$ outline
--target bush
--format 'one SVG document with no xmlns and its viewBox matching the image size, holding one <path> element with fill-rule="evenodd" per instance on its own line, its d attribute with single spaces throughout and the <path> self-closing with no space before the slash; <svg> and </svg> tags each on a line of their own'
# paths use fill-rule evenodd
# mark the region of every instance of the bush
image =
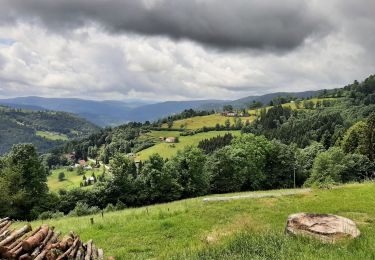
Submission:
<svg viewBox="0 0 375 260">
<path fill-rule="evenodd" d="M 118 200 L 116 204 L 116 210 L 122 210 L 126 208 L 126 206 L 122 201 Z"/>
<path fill-rule="evenodd" d="M 65 178 L 65 173 L 64 172 L 60 172 L 58 175 L 58 179 L 60 182 L 64 180 Z"/>
<path fill-rule="evenodd" d="M 68 215 L 71 216 L 82 216 L 95 214 L 99 212 L 100 210 L 99 208 L 95 206 L 96 207 L 91 207 L 86 204 L 87 203 L 81 202 L 77 202 L 76 206 L 75 207 L 72 211 L 70 211 Z"/>
<path fill-rule="evenodd" d="M 42 213 L 38 216 L 39 221 L 40 220 L 52 219 L 61 218 L 64 216 L 64 213 L 59 211 L 54 211 L 56 212 L 50 211 L 46 211 Z"/>
<path fill-rule="evenodd" d="M 116 208 L 113 204 L 109 203 L 104 210 L 106 212 L 111 212 L 116 211 Z"/>
</svg>

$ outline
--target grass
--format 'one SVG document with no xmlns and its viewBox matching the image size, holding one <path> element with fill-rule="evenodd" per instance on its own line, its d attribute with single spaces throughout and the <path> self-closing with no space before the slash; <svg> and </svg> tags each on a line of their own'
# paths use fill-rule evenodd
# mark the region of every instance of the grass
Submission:
<svg viewBox="0 0 375 260">
<path fill-rule="evenodd" d="M 235 119 L 232 117 L 226 117 L 219 114 L 211 114 L 213 115 L 200 116 L 174 121 L 172 128 L 181 128 L 181 126 L 186 126 L 186 129 L 192 130 L 199 129 L 205 127 L 215 127 L 217 123 L 220 125 L 224 125 L 226 120 L 229 119 L 233 125 Z M 248 117 L 241 117 L 242 122 L 245 123 L 248 119 L 250 123 L 255 120 L 260 113 L 260 109 L 253 109 L 248 111 L 250 116 Z M 334 98 L 313 98 L 308 100 L 311 101 L 315 104 L 319 101 L 328 100 L 334 100 Z M 281 105 L 284 107 L 289 107 L 292 109 L 297 109 L 296 102 L 291 102 Z M 304 101 L 300 102 L 300 107 L 303 108 L 303 102 Z M 163 124 L 162 127 L 167 128 L 167 124 Z M 267 110 L 271 108 L 271 105 L 264 108 L 268 109 Z"/>
<path fill-rule="evenodd" d="M 227 117 L 223 116 L 220 114 L 211 114 L 213 115 L 202 116 L 198 116 L 190 118 L 174 121 L 172 128 L 181 128 L 182 125 L 186 125 L 186 129 L 187 129 L 191 130 L 198 129 L 205 127 L 215 127 L 217 123 L 218 124 L 221 125 L 225 125 L 225 122 L 228 118 L 233 126 L 234 122 L 234 118 L 232 117 Z M 255 119 L 255 116 L 251 116 L 247 117 L 241 117 L 242 122 L 245 123 L 248 119 L 250 123 L 251 122 Z M 166 123 L 165 125 L 164 123 L 163 127 L 167 127 Z"/>
<path fill-rule="evenodd" d="M 141 151 L 137 155 L 137 159 L 144 160 L 148 159 L 151 155 L 156 153 L 160 154 L 164 158 L 169 158 L 176 154 L 178 150 L 180 150 L 187 146 L 197 146 L 200 141 L 204 139 L 215 137 L 221 135 L 223 136 L 225 133 L 229 132 L 236 136 L 240 135 L 240 131 L 213 131 L 209 132 L 201 133 L 191 136 L 180 136 L 179 139 L 179 143 L 169 144 L 171 143 L 160 142 L 158 138 L 161 136 L 167 137 L 178 136 L 180 132 L 174 131 L 153 131 L 148 134 L 148 138 L 153 137 L 157 139 L 158 143 L 151 147 Z"/>
<path fill-rule="evenodd" d="M 36 131 L 36 135 L 49 140 L 56 141 L 60 141 L 58 140 L 65 141 L 69 140 L 68 136 L 64 134 L 52 132 L 46 131 Z"/>
<path fill-rule="evenodd" d="M 80 183 L 83 181 L 82 178 L 83 176 L 78 175 L 76 169 L 73 170 L 75 171 L 69 171 L 65 168 L 61 168 L 53 170 L 50 176 L 48 176 L 47 184 L 51 192 L 57 192 L 61 189 L 69 190 L 80 187 Z M 94 172 L 96 176 L 97 176 L 103 172 L 100 170 L 85 170 L 85 173 L 86 177 L 91 177 L 92 173 Z M 60 172 L 64 172 L 65 176 L 65 178 L 63 181 L 59 181 L 58 176 Z M 91 186 L 87 186 L 89 187 L 84 187 L 86 188 L 93 187 Z"/>
<path fill-rule="evenodd" d="M 103 219 L 100 215 L 81 217 L 67 217 L 47 221 L 65 233 L 74 230 L 79 234 L 83 240 L 94 239 L 95 244 L 104 249 L 107 256 L 112 255 L 119 259 L 375 259 L 375 253 L 375 203 L 373 196 L 375 189 L 375 183 L 346 185 L 333 190 L 314 190 L 313 192 L 299 195 L 281 197 L 204 203 L 201 198 L 190 199 L 164 204 L 134 209 L 127 209 L 119 212 L 105 213 Z M 331 213 L 350 218 L 356 222 L 362 233 L 361 237 L 353 241 L 346 241 L 336 244 L 323 244 L 318 241 L 302 238 L 291 237 L 284 234 L 285 223 L 288 215 L 296 212 Z M 42 221 L 36 221 L 31 224 L 35 226 L 41 225 Z M 90 224 L 90 217 L 94 217 L 95 225 Z"/>
</svg>

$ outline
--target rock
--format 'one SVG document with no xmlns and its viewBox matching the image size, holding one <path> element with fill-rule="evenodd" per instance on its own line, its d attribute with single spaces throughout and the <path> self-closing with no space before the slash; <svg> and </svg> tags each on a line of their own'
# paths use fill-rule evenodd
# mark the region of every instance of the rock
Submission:
<svg viewBox="0 0 375 260">
<path fill-rule="evenodd" d="M 288 218 L 286 228 L 286 233 L 297 235 L 303 235 L 313 237 L 319 239 L 324 242 L 335 242 L 338 240 L 345 238 L 356 238 L 361 234 L 357 227 L 355 223 L 351 220 L 343 217 L 330 214 L 320 214 L 300 213 L 288 215 Z"/>
</svg>

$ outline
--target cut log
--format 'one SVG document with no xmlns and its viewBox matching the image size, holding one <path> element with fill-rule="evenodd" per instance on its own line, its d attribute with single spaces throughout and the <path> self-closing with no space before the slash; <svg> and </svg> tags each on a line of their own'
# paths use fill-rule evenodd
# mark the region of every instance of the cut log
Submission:
<svg viewBox="0 0 375 260">
<path fill-rule="evenodd" d="M 50 245 L 51 250 L 53 248 L 55 248 L 64 251 L 68 249 L 74 242 L 73 237 L 70 235 L 65 235 L 61 241 Z"/>
<path fill-rule="evenodd" d="M 32 257 L 27 253 L 25 254 L 20 256 L 19 259 L 20 260 L 32 260 Z"/>
<path fill-rule="evenodd" d="M 66 258 L 64 257 L 67 257 L 77 246 L 80 240 L 78 236 L 74 241 L 73 243 L 68 250 L 56 259 L 57 260 L 61 260 Z"/>
<path fill-rule="evenodd" d="M 21 245 L 18 249 L 11 253 L 11 255 L 12 259 L 16 259 L 21 253 L 22 252 L 22 248 Z"/>
<path fill-rule="evenodd" d="M 44 240 L 48 233 L 49 229 L 48 225 L 43 225 L 39 231 L 37 233 L 26 240 L 22 242 L 22 247 L 25 252 L 27 252 L 31 250 L 37 246 Z"/>
<path fill-rule="evenodd" d="M 0 223 L 7 221 L 11 218 L 7 217 L 5 218 L 0 219 Z"/>
<path fill-rule="evenodd" d="M 0 229 L 0 234 L 4 233 L 9 227 L 12 223 L 11 221 L 7 221 L 5 225 Z"/>
<path fill-rule="evenodd" d="M 42 252 L 33 259 L 36 260 L 43 260 L 45 257 L 47 253 L 50 249 L 50 246 L 57 242 L 59 235 L 60 237 L 61 232 L 59 230 L 58 232 L 54 234 L 50 240 L 50 241 L 47 242 L 47 244 Z"/>
<path fill-rule="evenodd" d="M 54 233 L 53 231 L 54 227 L 50 228 L 46 237 L 42 243 L 34 249 L 34 250 L 31 255 L 32 257 L 33 258 L 34 258 L 40 254 L 40 253 L 51 239 Z"/>
<path fill-rule="evenodd" d="M 12 221 L 7 220 L 3 220 L 5 221 L 0 222 L 0 229 L 1 229 L 10 222 Z"/>
<path fill-rule="evenodd" d="M 68 259 L 70 260 L 74 260 L 80 247 L 82 242 L 80 241 L 82 240 L 78 240 L 77 244 L 76 245 L 73 250 L 72 250 L 68 256 Z"/>
<path fill-rule="evenodd" d="M 11 230 L 7 230 L 5 231 L 1 234 L 0 235 L 0 242 L 10 235 L 12 232 Z"/>
<path fill-rule="evenodd" d="M 93 243 L 92 248 L 92 256 L 90 257 L 94 260 L 97 260 L 98 258 L 98 253 L 95 245 Z"/>
<path fill-rule="evenodd" d="M 90 240 L 87 242 L 87 249 L 85 254 L 85 258 L 83 259 L 88 260 L 92 259 L 91 258 L 92 252 L 92 242 L 94 241 Z"/>
<path fill-rule="evenodd" d="M 18 246 L 18 244 L 19 244 L 24 240 L 25 240 L 34 235 L 39 231 L 41 227 L 40 227 L 36 229 L 31 233 L 26 233 L 25 235 L 18 239 L 10 245 L 6 247 L 8 248 L 6 249 L 10 250 Z"/>
<path fill-rule="evenodd" d="M 98 260 L 104 260 L 104 254 L 103 249 L 98 249 Z"/>
<path fill-rule="evenodd" d="M 26 233 L 32 230 L 32 229 L 29 223 L 22 228 L 17 231 L 6 238 L 2 241 L 0 242 L 0 246 L 3 246 L 24 235 Z"/>
</svg>

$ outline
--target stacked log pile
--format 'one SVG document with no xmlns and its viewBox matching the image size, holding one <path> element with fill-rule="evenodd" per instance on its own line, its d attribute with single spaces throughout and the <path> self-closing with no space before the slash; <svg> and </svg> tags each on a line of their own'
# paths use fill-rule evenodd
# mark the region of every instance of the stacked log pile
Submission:
<svg viewBox="0 0 375 260">
<path fill-rule="evenodd" d="M 72 232 L 62 237 L 60 232 L 54 230 L 54 227 L 50 227 L 47 225 L 43 225 L 32 231 L 32 227 L 28 224 L 19 229 L 11 229 L 12 222 L 9 218 L 0 219 L 0 259 L 41 260 L 45 259 L 50 260 L 72 259 L 77 260 L 104 260 L 104 254 L 102 249 L 97 249 L 97 248 L 90 239 L 87 243 L 83 243 L 78 235 Z"/>
</svg>

